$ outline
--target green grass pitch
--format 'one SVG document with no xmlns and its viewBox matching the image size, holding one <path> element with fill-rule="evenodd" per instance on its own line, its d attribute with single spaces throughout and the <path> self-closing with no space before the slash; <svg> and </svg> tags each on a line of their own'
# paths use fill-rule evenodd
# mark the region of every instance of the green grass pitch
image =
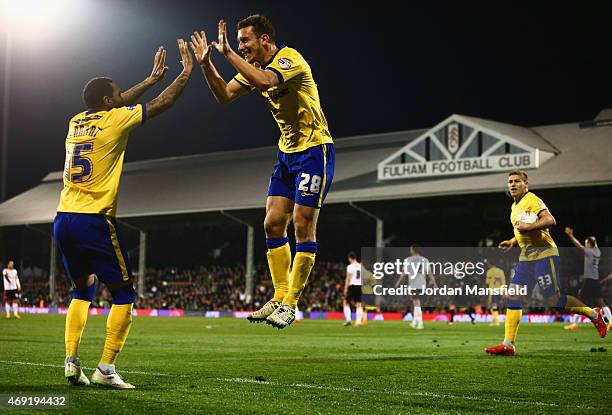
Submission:
<svg viewBox="0 0 612 415">
<path fill-rule="evenodd" d="M 577 333 L 564 331 L 561 324 L 524 324 L 519 328 L 518 355 L 514 357 L 487 356 L 483 351 L 484 347 L 497 344 L 503 336 L 503 327 L 495 328 L 485 325 L 429 323 L 423 331 L 411 330 L 406 322 L 372 322 L 366 327 L 343 328 L 340 321 L 307 320 L 282 331 L 236 319 L 174 318 L 136 317 L 127 343 L 116 366 L 125 380 L 136 385 L 136 390 L 119 391 L 93 387 L 73 388 L 63 378 L 63 337 L 64 315 L 24 315 L 22 320 L 0 320 L 0 394 L 69 394 L 69 412 L 90 413 L 213 413 L 240 414 L 269 413 L 338 414 L 380 413 L 408 414 L 521 413 L 595 414 L 612 413 L 611 349 L 610 338 L 600 339 L 592 326 L 584 324 Z M 90 315 L 80 350 L 83 365 L 92 369 L 97 362 L 103 345 L 105 317 Z M 33 413 L 12 409 L 9 413 Z M 601 346 L 609 351 L 590 351 Z"/>
</svg>

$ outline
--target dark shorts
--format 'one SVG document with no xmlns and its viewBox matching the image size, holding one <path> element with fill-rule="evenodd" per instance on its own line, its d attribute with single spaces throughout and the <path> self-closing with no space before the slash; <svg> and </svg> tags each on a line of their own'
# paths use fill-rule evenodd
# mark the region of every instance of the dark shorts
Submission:
<svg viewBox="0 0 612 415">
<path fill-rule="evenodd" d="M 285 153 L 278 150 L 278 159 L 271 177 L 267 196 L 281 196 L 289 199 L 300 205 L 318 208 L 322 206 L 331 185 L 334 173 L 335 157 L 334 144 L 324 144 L 312 147 L 300 152 L 292 153 Z"/>
<path fill-rule="evenodd" d="M 3 299 L 4 297 L 4 302 L 9 302 L 16 301 L 20 298 L 20 294 L 18 290 L 5 290 L 4 292 Z"/>
<path fill-rule="evenodd" d="M 602 298 L 602 293 L 600 281 L 593 279 L 589 278 L 585 278 L 582 283 L 580 290 L 579 296 L 582 301 L 587 305 L 592 307 L 594 306 L 598 306 L 595 299 Z"/>
<path fill-rule="evenodd" d="M 348 288 L 346 301 L 349 302 L 362 302 L 362 287 L 359 285 L 350 285 Z"/>
<path fill-rule="evenodd" d="M 518 285 L 527 285 L 529 292 L 536 284 L 539 286 L 541 294 L 546 298 L 561 292 L 561 285 L 559 267 L 559 256 L 556 255 L 537 260 L 529 261 L 519 261 L 515 268 L 515 274 L 511 282 Z"/>
<path fill-rule="evenodd" d="M 54 222 L 54 237 L 68 277 L 71 280 L 81 279 L 91 274 L 95 274 L 99 280 L 108 285 L 126 282 L 131 280 L 131 270 L 126 249 L 122 242 L 118 227 L 114 218 L 99 214 L 64 213 L 58 212 Z"/>
</svg>

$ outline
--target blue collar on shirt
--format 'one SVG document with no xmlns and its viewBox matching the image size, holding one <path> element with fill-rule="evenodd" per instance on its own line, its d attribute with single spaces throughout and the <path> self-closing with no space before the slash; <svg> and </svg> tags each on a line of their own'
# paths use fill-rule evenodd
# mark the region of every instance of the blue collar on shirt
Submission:
<svg viewBox="0 0 612 415">
<path fill-rule="evenodd" d="M 276 56 L 280 51 L 282 49 L 286 47 L 284 44 L 282 44 L 278 46 L 277 50 L 267 63 L 266 62 L 263 66 L 264 68 L 268 66 L 273 61 Z"/>
</svg>

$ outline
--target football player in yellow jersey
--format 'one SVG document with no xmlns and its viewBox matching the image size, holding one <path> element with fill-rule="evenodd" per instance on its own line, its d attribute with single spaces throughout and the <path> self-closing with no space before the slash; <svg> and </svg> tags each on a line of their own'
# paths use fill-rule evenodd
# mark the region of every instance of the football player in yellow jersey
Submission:
<svg viewBox="0 0 612 415">
<path fill-rule="evenodd" d="M 487 265 L 488 269 L 486 275 L 486 283 L 488 288 L 494 289 L 498 289 L 506 284 L 506 278 L 503 270 L 494 264 L 489 260 L 487 260 Z M 501 299 L 501 295 L 489 295 L 488 300 L 488 305 L 491 311 L 493 318 L 493 322 L 489 325 L 494 326 L 499 326 L 498 311 L 498 306 Z"/>
<path fill-rule="evenodd" d="M 154 99 L 144 104 L 129 106 L 151 86 L 162 79 L 167 69 L 165 65 L 166 50 L 161 46 L 156 54 L 152 74 L 143 82 L 123 93 L 111 78 L 95 78 L 87 83 L 83 92 L 83 99 L 87 109 L 71 119 L 66 140 L 66 155 L 64 175 L 64 186 L 54 224 L 54 237 L 73 290 L 73 297 L 67 312 L 65 334 L 66 355 L 65 362 L 65 376 L 73 385 L 87 385 L 91 381 L 83 374 L 78 356 L 78 348 L 98 280 L 104 282 L 112 295 L 113 301 L 106 324 L 106 336 L 102 356 L 92 376 L 92 383 L 123 389 L 130 389 L 135 387 L 123 381 L 115 369 L 115 361 L 127 338 L 132 320 L 132 312 L 135 295 L 128 258 L 115 219 L 117 194 L 128 135 L 131 130 L 168 109 L 176 102 L 191 75 L 193 64 L 186 42 L 178 40 L 183 70 L 173 82 Z"/>
<path fill-rule="evenodd" d="M 268 251 L 267 256 L 275 291 L 274 297 L 259 310 L 248 316 L 250 322 L 265 322 L 280 329 L 289 325 L 295 320 L 295 308 L 313 266 L 317 249 L 316 226 L 320 208 L 330 187 L 334 172 L 335 150 L 325 117 L 321 108 L 317 87 L 309 65 L 300 53 L 294 49 L 276 43 L 275 29 L 268 19 L 261 15 L 252 15 L 238 23 L 238 49 L 244 57 L 239 56 L 231 47 L 228 40 L 226 23 L 222 20 L 218 27 L 218 40 L 208 45 L 204 32 L 195 32 L 191 39 L 191 47 L 201 67 L 209 87 L 219 104 L 229 103 L 255 89 L 264 97 L 280 129 L 278 160 L 271 176 L 266 207 L 264 226 Z M 231 81 L 225 82 L 211 62 L 211 53 L 214 48 L 228 60 L 238 73 Z M 287 228 L 292 219 L 295 228 L 296 254 L 291 268 L 292 259 L 287 236 Z"/>
<path fill-rule="evenodd" d="M 512 206 L 510 219 L 514 229 L 514 237 L 499 244 L 499 248 L 506 252 L 517 245 L 521 248 L 520 257 L 515 269 L 515 274 L 511 281 L 510 290 L 517 290 L 519 286 L 527 286 L 530 291 L 537 283 L 540 291 L 545 298 L 548 306 L 563 308 L 570 311 L 590 318 L 602 338 L 606 336 L 607 330 L 602 311 L 598 308 L 592 309 L 586 306 L 575 297 L 562 294 L 559 270 L 559 257 L 558 250 L 547 228 L 556 225 L 556 221 L 542 200 L 528 190 L 528 176 L 523 170 L 510 171 L 508 178 L 508 190 L 514 201 Z M 505 336 L 503 342 L 495 347 L 485 348 L 485 352 L 495 355 L 513 356 L 516 352 L 515 341 L 518 326 L 522 317 L 522 303 L 518 297 L 510 296 L 508 300 L 505 327 Z"/>
</svg>

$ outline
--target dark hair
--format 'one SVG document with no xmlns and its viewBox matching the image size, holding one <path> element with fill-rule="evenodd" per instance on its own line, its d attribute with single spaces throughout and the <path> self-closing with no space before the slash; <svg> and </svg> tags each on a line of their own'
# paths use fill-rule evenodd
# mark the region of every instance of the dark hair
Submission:
<svg viewBox="0 0 612 415">
<path fill-rule="evenodd" d="M 253 27 L 253 32 L 259 37 L 263 35 L 263 34 L 267 34 L 272 42 L 276 41 L 275 40 L 276 32 L 274 27 L 268 18 L 261 14 L 256 14 L 249 16 L 237 23 L 237 29 L 245 28 L 251 26 Z"/>
<path fill-rule="evenodd" d="M 83 90 L 82 98 L 85 105 L 89 109 L 93 109 L 100 108 L 103 104 L 103 98 L 106 96 L 111 97 L 113 93 L 112 86 L 112 79 L 107 77 L 97 77 L 99 78 L 94 78 L 87 82 Z"/>
<path fill-rule="evenodd" d="M 508 177 L 513 175 L 517 175 L 521 177 L 522 179 L 526 181 L 528 180 L 528 176 L 526 172 L 522 170 L 511 170 L 513 171 L 509 172 Z"/>
<path fill-rule="evenodd" d="M 350 251 L 349 253 L 348 251 L 347 257 L 351 259 L 357 259 L 356 253 L 354 251 Z"/>
<path fill-rule="evenodd" d="M 589 242 L 594 246 L 598 245 L 597 244 L 597 241 L 595 236 L 590 236 L 586 238 L 588 242 Z"/>
<path fill-rule="evenodd" d="M 409 247 L 416 253 L 421 254 L 421 250 L 419 245 L 418 244 L 414 244 Z"/>
</svg>

